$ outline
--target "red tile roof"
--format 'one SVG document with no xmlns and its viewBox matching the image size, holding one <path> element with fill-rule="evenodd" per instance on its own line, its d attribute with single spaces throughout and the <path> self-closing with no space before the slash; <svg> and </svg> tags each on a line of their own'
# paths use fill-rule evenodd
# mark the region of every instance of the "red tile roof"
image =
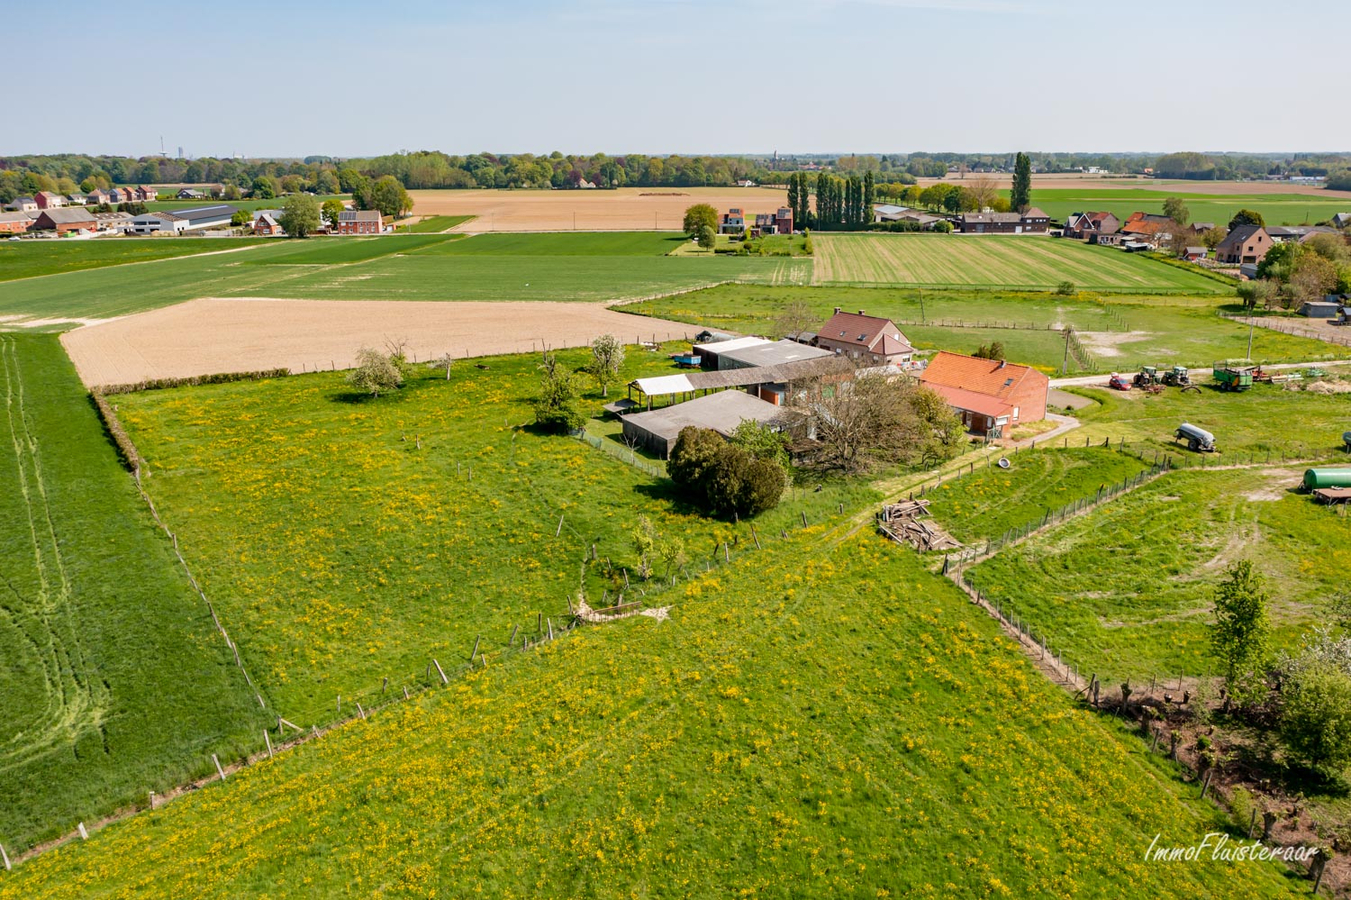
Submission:
<svg viewBox="0 0 1351 900">
<path fill-rule="evenodd" d="M 1004 400 L 1030 380 L 1045 386 L 1049 384 L 1049 377 L 1028 366 L 966 356 L 941 350 L 930 361 L 921 375 L 921 381 L 931 387 L 942 386 L 961 389 Z"/>
<path fill-rule="evenodd" d="M 818 336 L 834 342 L 853 345 L 874 353 L 894 354 L 914 351 L 902 334 L 890 320 L 874 316 L 837 311 L 818 331 Z M 890 338 L 892 349 L 882 349 L 887 346 L 885 338 Z"/>
<path fill-rule="evenodd" d="M 946 385 L 926 383 L 926 386 L 935 391 L 949 406 L 983 415 L 997 418 L 1012 415 L 1012 405 L 994 397 L 957 387 L 951 387 Z"/>
</svg>

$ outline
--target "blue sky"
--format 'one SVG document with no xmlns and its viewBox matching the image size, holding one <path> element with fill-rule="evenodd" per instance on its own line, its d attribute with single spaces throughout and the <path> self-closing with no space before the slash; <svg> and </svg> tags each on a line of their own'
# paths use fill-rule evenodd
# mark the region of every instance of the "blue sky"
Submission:
<svg viewBox="0 0 1351 900">
<path fill-rule="evenodd" d="M 103 33 L 128 40 L 92 80 L 81 66 L 38 66 L 7 86 L 29 126 L 0 130 L 0 153 L 101 152 L 139 156 L 182 146 L 189 155 L 367 155 L 409 149 L 514 152 L 864 152 L 1056 150 L 1351 150 L 1351 117 L 1345 114 L 1346 35 L 1351 34 L 1351 3 L 1346 0 L 1171 2 L 1023 0 L 576 0 L 567 4 L 514 0 L 468 3 L 423 0 L 116 4 L 68 0 L 6 6 L 7 46 L 62 46 L 61 56 L 88 57 L 93 51 L 73 44 Z"/>
</svg>

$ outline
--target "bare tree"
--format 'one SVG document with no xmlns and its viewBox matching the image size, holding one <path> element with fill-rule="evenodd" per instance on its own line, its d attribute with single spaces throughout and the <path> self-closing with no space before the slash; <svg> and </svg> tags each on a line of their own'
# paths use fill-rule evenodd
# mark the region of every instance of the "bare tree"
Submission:
<svg viewBox="0 0 1351 900">
<path fill-rule="evenodd" d="M 454 360 L 450 353 L 446 353 L 441 356 L 427 362 L 428 367 L 434 370 L 444 370 L 446 380 L 449 380 Z"/>
<path fill-rule="evenodd" d="M 601 389 L 603 398 L 608 396 L 608 386 L 618 380 L 620 369 L 625 359 L 625 350 L 623 345 L 614 335 L 606 334 L 598 337 L 591 343 L 592 359 L 586 370 L 594 378 Z"/>
<path fill-rule="evenodd" d="M 978 174 L 965 187 L 977 205 L 977 210 L 991 208 L 995 205 L 995 201 L 999 196 L 999 185 L 996 179 L 987 174 Z"/>
<path fill-rule="evenodd" d="M 773 337 L 782 338 L 815 330 L 821 319 L 807 302 L 800 300 L 794 300 L 787 304 L 774 321 L 773 330 Z"/>
</svg>

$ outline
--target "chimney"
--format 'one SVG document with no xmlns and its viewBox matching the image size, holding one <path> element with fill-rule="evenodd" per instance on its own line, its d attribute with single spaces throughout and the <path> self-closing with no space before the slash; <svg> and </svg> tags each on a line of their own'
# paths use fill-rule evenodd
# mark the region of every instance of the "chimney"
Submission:
<svg viewBox="0 0 1351 900">
<path fill-rule="evenodd" d="M 837 306 L 835 307 L 834 308 L 834 313 L 837 314 L 841 313 L 841 307 Z"/>
<path fill-rule="evenodd" d="M 1001 370 L 1005 367 L 1006 363 L 1006 361 L 1002 360 L 1000 360 L 997 369 Z"/>
</svg>

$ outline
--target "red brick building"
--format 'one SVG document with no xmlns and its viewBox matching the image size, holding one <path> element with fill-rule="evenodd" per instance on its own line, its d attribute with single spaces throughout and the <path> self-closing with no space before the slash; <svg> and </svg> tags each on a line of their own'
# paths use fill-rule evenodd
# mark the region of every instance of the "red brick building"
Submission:
<svg viewBox="0 0 1351 900">
<path fill-rule="evenodd" d="M 337 232 L 342 235 L 363 234 L 380 234 L 384 225 L 379 210 L 345 210 L 338 215 Z"/>
<path fill-rule="evenodd" d="M 28 230 L 33 221 L 27 213 L 21 212 L 5 212 L 0 214 L 0 233 L 15 234 L 20 234 Z"/>
<path fill-rule="evenodd" d="M 1260 263 L 1273 245 L 1272 239 L 1262 226 L 1244 225 L 1232 229 L 1216 248 L 1216 257 L 1220 262 L 1231 264 Z"/>
<path fill-rule="evenodd" d="M 33 225 L 34 230 L 54 230 L 59 234 L 75 231 L 86 230 L 91 232 L 97 230 L 97 224 L 92 214 L 83 208 L 61 208 L 43 210 L 39 214 Z"/>
<path fill-rule="evenodd" d="M 269 213 L 264 213 L 257 216 L 253 223 L 253 234 L 260 235 L 272 236 L 284 234 L 284 231 L 275 218 Z"/>
<path fill-rule="evenodd" d="M 1000 437 L 1008 429 L 1022 423 L 1040 421 L 1045 418 L 1050 385 L 1048 376 L 1028 366 L 940 351 L 931 360 L 920 377 L 922 383 L 936 392 L 962 416 L 963 422 L 972 433 Z"/>
<path fill-rule="evenodd" d="M 859 362 L 875 365 L 906 364 L 913 358 L 914 350 L 900 330 L 888 319 L 866 315 L 862 309 L 857 314 L 844 312 L 836 306 L 834 314 L 817 332 L 813 342 L 818 347 Z"/>
<path fill-rule="evenodd" d="M 46 191 L 39 191 L 34 197 L 39 209 L 52 209 L 62 207 L 66 205 L 65 199 L 61 196 L 52 192 Z"/>
</svg>

